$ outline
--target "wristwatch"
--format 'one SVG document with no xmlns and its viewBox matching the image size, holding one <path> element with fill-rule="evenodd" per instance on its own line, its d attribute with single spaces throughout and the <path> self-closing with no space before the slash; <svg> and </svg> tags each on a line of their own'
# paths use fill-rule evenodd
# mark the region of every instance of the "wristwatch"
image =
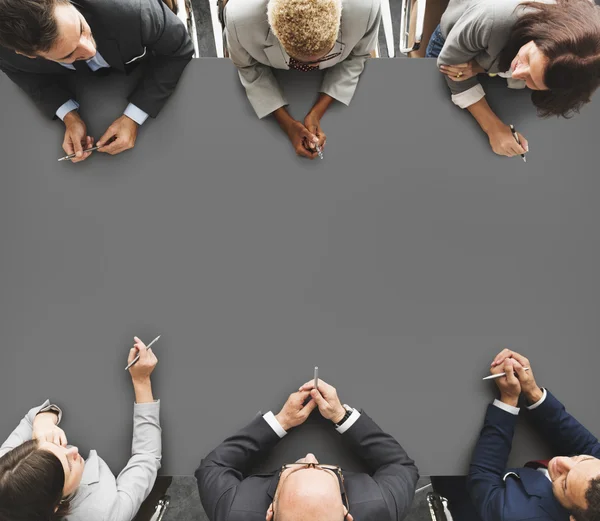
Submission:
<svg viewBox="0 0 600 521">
<path fill-rule="evenodd" d="M 354 409 L 348 405 L 347 404 L 343 404 L 343 406 L 346 411 L 346 412 L 343 418 L 337 423 L 335 423 L 336 427 L 340 427 L 351 415 L 354 411 Z"/>
</svg>

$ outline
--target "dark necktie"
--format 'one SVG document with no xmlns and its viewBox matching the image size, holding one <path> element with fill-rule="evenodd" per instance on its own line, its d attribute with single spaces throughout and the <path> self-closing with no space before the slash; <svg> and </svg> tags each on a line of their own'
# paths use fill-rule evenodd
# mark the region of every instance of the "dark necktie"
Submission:
<svg viewBox="0 0 600 521">
<path fill-rule="evenodd" d="M 72 63 L 72 64 L 77 72 L 77 73 L 82 74 L 86 74 L 88 75 L 92 73 L 92 71 L 85 60 L 77 60 Z"/>
<path fill-rule="evenodd" d="M 528 468 L 537 469 L 536 470 L 541 468 L 543 469 L 547 469 L 550 460 L 535 460 L 533 461 L 527 462 L 524 466 Z"/>
<path fill-rule="evenodd" d="M 288 65 L 290 69 L 298 70 L 303 72 L 307 72 L 312 71 L 319 68 L 317 67 L 306 64 L 295 59 L 291 57 L 289 59 Z"/>
</svg>

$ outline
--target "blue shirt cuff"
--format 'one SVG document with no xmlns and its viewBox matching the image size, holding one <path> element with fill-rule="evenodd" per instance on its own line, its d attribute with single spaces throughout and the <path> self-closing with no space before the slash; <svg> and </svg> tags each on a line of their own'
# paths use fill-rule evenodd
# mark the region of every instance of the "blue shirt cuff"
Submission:
<svg viewBox="0 0 600 521">
<path fill-rule="evenodd" d="M 142 125 L 146 120 L 149 117 L 147 113 L 142 110 L 135 105 L 130 102 L 123 114 L 128 117 L 140 125 Z"/>
<path fill-rule="evenodd" d="M 64 120 L 65 115 L 70 112 L 79 108 L 79 104 L 75 101 L 71 99 L 63 104 L 56 112 L 56 116 L 62 120 Z"/>
</svg>

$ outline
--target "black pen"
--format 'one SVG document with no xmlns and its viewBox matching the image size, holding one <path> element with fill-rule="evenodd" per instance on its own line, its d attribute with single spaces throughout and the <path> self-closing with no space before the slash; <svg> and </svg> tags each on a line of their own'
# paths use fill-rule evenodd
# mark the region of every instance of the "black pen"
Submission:
<svg viewBox="0 0 600 521">
<path fill-rule="evenodd" d="M 514 138 L 519 145 L 521 145 L 521 143 L 517 133 L 514 126 L 511 123 L 510 127 L 512 134 Z M 526 159 L 525 154 L 520 154 L 524 162 L 526 162 Z"/>
</svg>

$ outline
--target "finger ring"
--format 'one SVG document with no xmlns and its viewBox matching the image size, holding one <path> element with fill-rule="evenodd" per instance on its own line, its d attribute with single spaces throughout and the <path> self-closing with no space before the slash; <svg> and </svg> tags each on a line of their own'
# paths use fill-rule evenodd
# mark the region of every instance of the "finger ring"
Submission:
<svg viewBox="0 0 600 521">
<path fill-rule="evenodd" d="M 463 72 L 459 71 L 456 75 L 456 78 L 459 78 L 463 76 Z"/>
</svg>

